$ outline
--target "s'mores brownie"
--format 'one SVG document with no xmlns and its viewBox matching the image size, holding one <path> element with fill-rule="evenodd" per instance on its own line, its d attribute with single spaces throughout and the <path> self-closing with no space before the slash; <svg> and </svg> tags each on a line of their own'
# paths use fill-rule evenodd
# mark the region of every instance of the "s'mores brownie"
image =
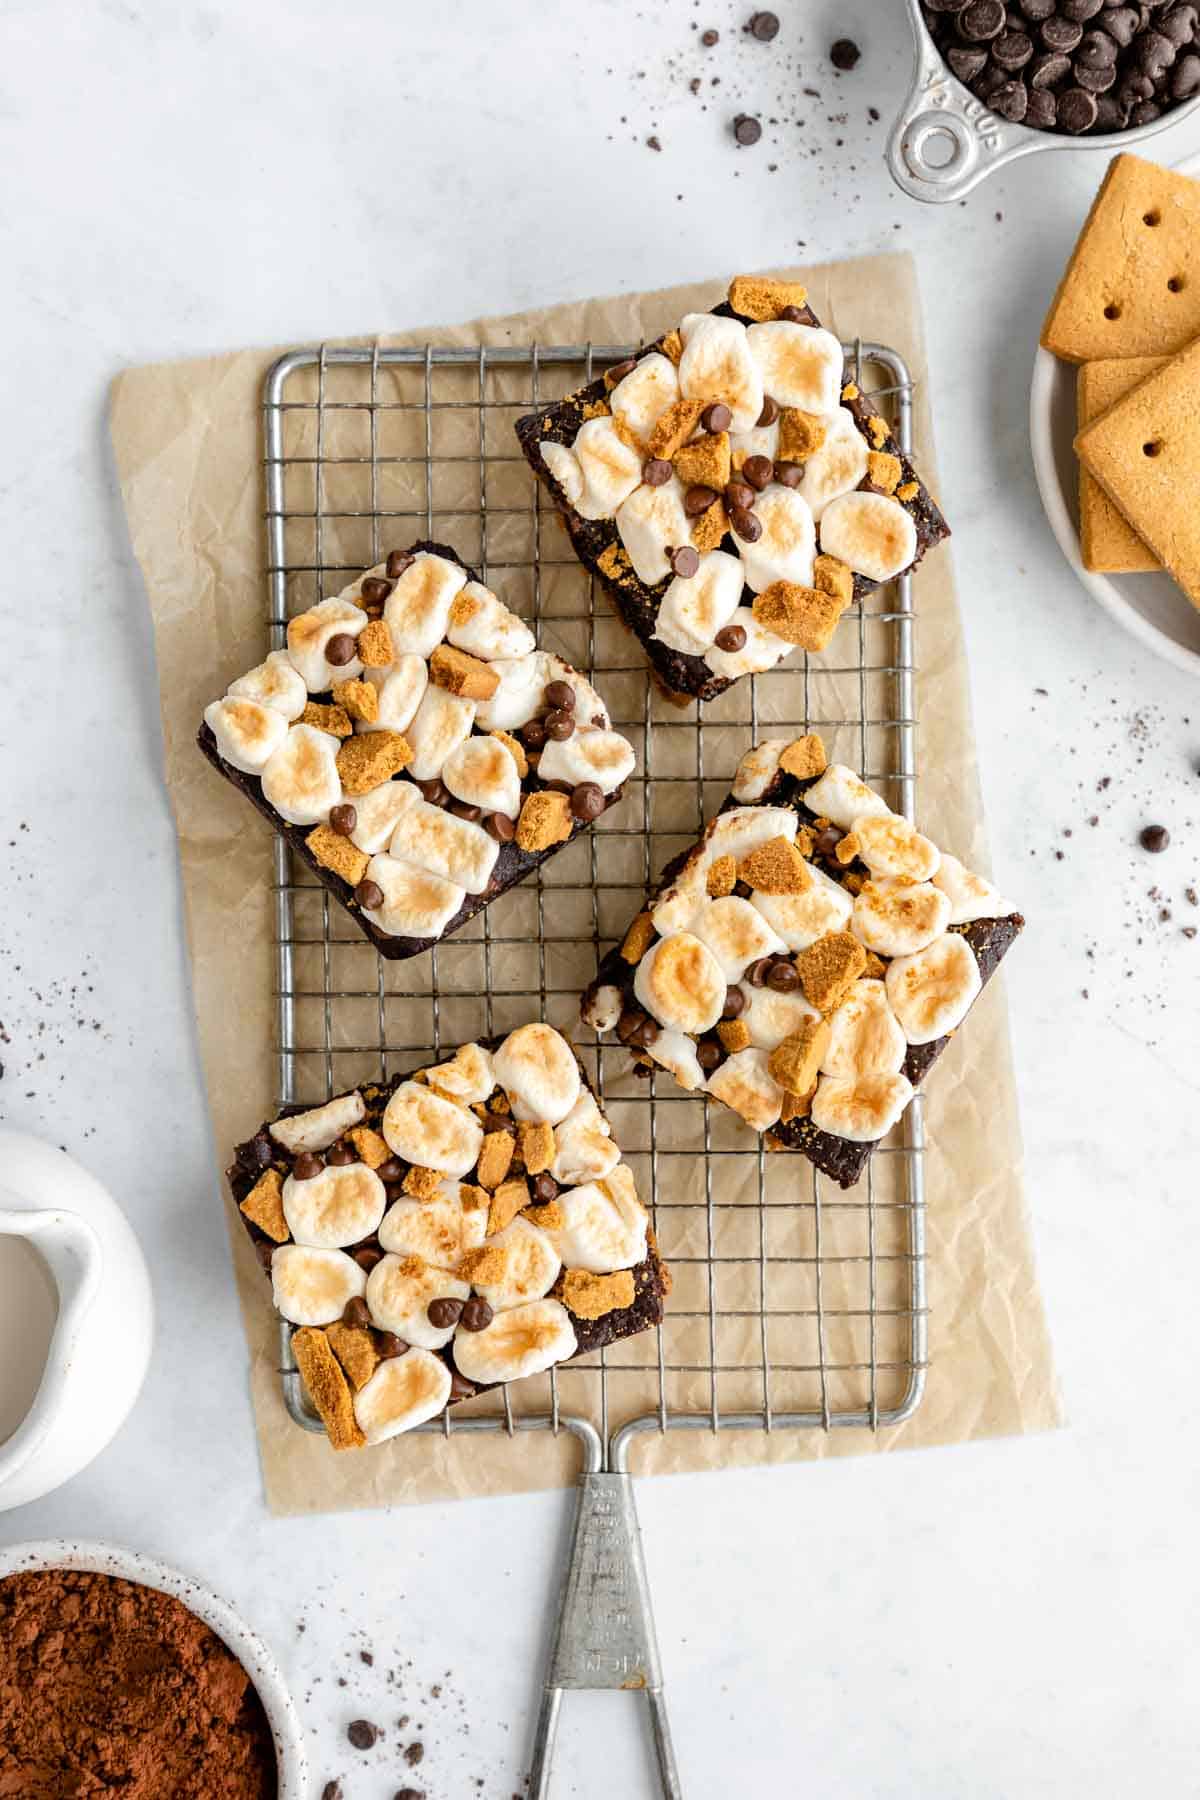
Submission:
<svg viewBox="0 0 1200 1800">
<path fill-rule="evenodd" d="M 237 1148 L 227 1180 L 271 1282 L 276 1311 L 291 1327 L 295 1360 L 335 1450 L 375 1444 L 407 1431 L 484 1388 L 533 1375 L 658 1324 L 670 1283 L 633 1178 L 571 1045 L 553 1027 L 534 1021 L 494 1042 L 464 1044 L 452 1058 L 384 1084 L 369 1084 L 312 1109 L 289 1108 Z"/>
<path fill-rule="evenodd" d="M 592 684 L 557 655 L 538 649 L 533 631 L 446 546 L 422 541 L 367 571 L 337 595 L 323 600 L 288 621 L 286 647 L 232 682 L 225 696 L 207 707 L 197 742 L 208 760 L 261 811 L 387 959 L 410 958 L 451 933 L 571 840 L 619 799 L 636 758 Z"/>
<path fill-rule="evenodd" d="M 518 421 L 517 434 L 526 458 L 553 497 L 580 561 L 604 582 L 625 625 L 637 636 L 665 693 L 681 701 L 713 698 L 742 675 L 771 669 L 795 650 L 825 651 L 847 606 L 914 566 L 949 529 L 914 467 L 848 374 L 839 340 L 821 326 L 800 284 L 740 275 L 712 312 L 688 314 L 667 334 L 583 389 Z"/>
<path fill-rule="evenodd" d="M 696 844 L 668 863 L 620 945 L 608 952 L 582 1000 L 582 1019 L 599 1033 L 614 1031 L 642 1063 L 666 1068 L 683 1088 L 721 1101 L 777 1149 L 797 1149 L 844 1188 L 858 1181 L 876 1145 L 899 1121 L 919 1084 L 961 1023 L 1025 923 L 990 884 L 926 838 L 848 767 L 828 764 L 820 738 L 764 741 L 742 758 L 727 802 Z"/>
</svg>

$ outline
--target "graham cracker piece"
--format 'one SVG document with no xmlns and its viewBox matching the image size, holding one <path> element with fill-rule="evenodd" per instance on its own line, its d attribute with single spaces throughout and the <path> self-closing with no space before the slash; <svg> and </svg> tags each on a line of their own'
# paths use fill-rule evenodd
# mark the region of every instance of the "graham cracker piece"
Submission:
<svg viewBox="0 0 1200 1800">
<path fill-rule="evenodd" d="M 464 1211 L 469 1213 L 482 1209 L 486 1211 L 490 1208 L 491 1196 L 483 1187 L 462 1181 L 459 1185 L 460 1202 Z"/>
<path fill-rule="evenodd" d="M 877 450 L 868 453 L 868 479 L 873 489 L 886 495 L 894 494 L 899 484 L 902 470 L 899 458 L 894 454 Z"/>
<path fill-rule="evenodd" d="M 781 754 L 779 765 L 784 772 L 799 780 L 809 779 L 821 775 L 827 767 L 827 757 L 823 742 L 819 735 L 811 733 L 794 740 Z"/>
<path fill-rule="evenodd" d="M 267 1168 L 240 1204 L 240 1212 L 276 1243 L 284 1243 L 291 1235 L 282 1209 L 282 1176 L 275 1168 Z"/>
<path fill-rule="evenodd" d="M 365 667 L 381 668 L 390 665 L 395 659 L 395 652 L 389 628 L 384 620 L 378 619 L 370 622 L 358 636 L 357 641 L 358 655 Z"/>
<path fill-rule="evenodd" d="M 332 870 L 353 888 L 363 879 L 370 861 L 369 857 L 352 843 L 350 839 L 336 832 L 330 826 L 322 824 L 312 829 L 305 837 L 306 846 L 321 865 Z"/>
<path fill-rule="evenodd" d="M 1200 330 L 1200 182 L 1128 153 L 1113 158 L 1085 222 L 1043 324 L 1041 344 L 1069 362 L 1173 353 L 1183 348 Z"/>
<path fill-rule="evenodd" d="M 346 1135 L 348 1140 L 356 1150 L 361 1161 L 374 1171 L 384 1162 L 389 1159 L 392 1154 L 386 1142 L 381 1135 L 370 1127 L 361 1125 L 351 1129 Z"/>
<path fill-rule="evenodd" d="M 537 852 L 564 841 L 571 836 L 573 822 L 568 796 L 554 790 L 540 790 L 527 796 L 522 806 L 517 825 L 515 840 L 519 848 L 527 852 Z"/>
<path fill-rule="evenodd" d="M 606 1275 L 597 1275 L 582 1269 L 569 1269 L 564 1274 L 561 1284 L 562 1300 L 569 1310 L 581 1319 L 597 1319 L 611 1312 L 632 1307 L 635 1297 L 635 1285 L 632 1270 L 622 1270 Z"/>
<path fill-rule="evenodd" d="M 325 1335 L 337 1359 L 355 1392 L 362 1388 L 370 1378 L 380 1361 L 370 1330 L 364 1327 L 349 1326 L 340 1321 L 325 1328 Z"/>
<path fill-rule="evenodd" d="M 1074 443 L 1083 464 L 1194 603 L 1200 608 L 1200 513 L 1194 501 L 1200 474 L 1200 340 L 1146 379 L 1079 434 Z"/>
<path fill-rule="evenodd" d="M 543 1122 L 520 1124 L 519 1131 L 519 1145 L 527 1173 L 532 1176 L 549 1170 L 555 1156 L 555 1140 L 553 1126 Z"/>
<path fill-rule="evenodd" d="M 766 629 L 788 642 L 811 652 L 823 651 L 828 645 L 845 606 L 840 597 L 780 579 L 754 597 L 752 608 L 755 619 Z"/>
<path fill-rule="evenodd" d="M 432 1198 L 437 1194 L 444 1178 L 438 1171 L 414 1165 L 409 1168 L 405 1175 L 402 1185 L 404 1194 L 420 1199 Z"/>
<path fill-rule="evenodd" d="M 864 977 L 871 979 L 882 979 L 886 974 L 886 964 L 874 951 L 867 951 Z"/>
<path fill-rule="evenodd" d="M 584 404 L 581 410 L 582 418 L 585 422 L 592 419 L 611 415 L 611 409 L 607 402 L 599 399 L 595 399 Z M 623 421 L 618 420 L 616 425 L 619 435 Z"/>
<path fill-rule="evenodd" d="M 845 384 L 841 391 L 841 398 L 843 402 L 847 402 L 856 399 L 860 397 L 860 390 L 855 382 L 851 381 Z"/>
<path fill-rule="evenodd" d="M 895 496 L 899 501 L 906 503 L 916 498 L 920 491 L 919 483 L 914 480 L 910 480 L 897 487 Z"/>
<path fill-rule="evenodd" d="M 291 1347 L 304 1384 L 323 1423 L 333 1448 L 338 1451 L 362 1447 L 366 1442 L 354 1416 L 351 1388 L 323 1330 L 305 1326 L 292 1334 Z"/>
<path fill-rule="evenodd" d="M 631 567 L 627 553 L 619 541 L 614 540 L 601 553 L 597 559 L 597 567 L 604 576 L 611 581 L 617 582 Z"/>
<path fill-rule="evenodd" d="M 685 487 L 700 485 L 711 487 L 719 494 L 731 478 L 731 446 L 728 432 L 707 433 L 695 441 L 681 446 L 674 458 L 675 473 Z"/>
<path fill-rule="evenodd" d="M 435 648 L 429 660 L 429 679 L 437 685 L 462 698 L 485 702 L 494 695 L 499 685 L 499 674 L 489 664 L 453 646 L 443 643 Z"/>
<path fill-rule="evenodd" d="M 693 546 L 703 555 L 717 548 L 730 529 L 728 513 L 723 500 L 719 499 L 693 520 L 690 535 Z"/>
<path fill-rule="evenodd" d="M 698 400 L 680 399 L 667 408 L 654 425 L 649 442 L 649 457 L 672 460 L 682 445 L 690 438 L 698 423 L 706 403 Z"/>
<path fill-rule="evenodd" d="M 873 448 L 877 451 L 881 450 L 889 435 L 889 428 L 886 420 L 878 415 L 870 415 L 867 421 L 867 429 Z"/>
<path fill-rule="evenodd" d="M 490 735 L 503 744 L 513 757 L 521 780 L 525 779 L 529 772 L 529 765 L 524 746 L 520 740 L 507 731 L 497 728 Z"/>
<path fill-rule="evenodd" d="M 527 1182 L 522 1178 L 515 1178 L 501 1183 L 491 1197 L 487 1225 L 487 1234 L 490 1238 L 503 1229 L 529 1205 L 531 1194 Z"/>
<path fill-rule="evenodd" d="M 784 408 L 780 414 L 778 443 L 776 461 L 803 462 L 824 444 L 828 428 L 822 417 L 796 408 Z"/>
<path fill-rule="evenodd" d="M 332 691 L 334 701 L 343 708 L 352 720 L 373 723 L 378 719 L 379 697 L 378 689 L 370 682 L 356 678 L 347 681 L 334 684 Z"/>
<path fill-rule="evenodd" d="M 804 308 L 807 303 L 808 289 L 802 284 L 759 275 L 738 275 L 731 280 L 728 291 L 729 304 L 737 314 L 754 322 L 764 322 L 778 319 L 781 313 L 788 307 Z"/>
<path fill-rule="evenodd" d="M 829 1044 L 830 1028 L 826 1021 L 805 1018 L 797 1032 L 784 1039 L 770 1054 L 768 1065 L 769 1073 L 785 1092 L 798 1097 L 808 1094 L 815 1086 L 821 1063 Z"/>
<path fill-rule="evenodd" d="M 1085 567 L 1091 571 L 1116 573 L 1145 572 L 1158 568 L 1158 560 L 1081 463 L 1079 471 L 1079 507 L 1081 555 Z M 1081 431 L 1150 375 L 1165 365 L 1166 357 L 1131 357 L 1099 360 L 1082 364 L 1077 371 L 1077 423 Z"/>
<path fill-rule="evenodd" d="M 738 877 L 758 892 L 768 895 L 797 894 L 805 892 L 812 884 L 813 879 L 802 857 L 792 842 L 781 835 L 758 845 L 743 858 L 737 869 Z"/>
<path fill-rule="evenodd" d="M 498 1188 L 505 1179 L 513 1159 L 515 1143 L 509 1130 L 498 1130 L 487 1133 L 484 1138 L 477 1165 L 476 1176 L 479 1185 L 490 1192 Z"/>
<path fill-rule="evenodd" d="M 503 1279 L 508 1261 L 508 1253 L 505 1247 L 492 1244 L 486 1244 L 478 1248 L 467 1251 L 460 1260 L 459 1273 L 462 1280 L 483 1285 L 497 1282 Z"/>
<path fill-rule="evenodd" d="M 810 1090 L 805 1095 L 794 1095 L 784 1090 L 780 1116 L 780 1121 L 784 1123 L 794 1118 L 807 1116 L 811 1109 L 811 1103 L 816 1091 L 817 1084 L 815 1080 Z"/>
<path fill-rule="evenodd" d="M 827 1013 L 836 1010 L 865 969 L 866 953 L 862 944 L 848 932 L 833 932 L 827 934 L 796 956 L 795 961 L 805 999 L 820 1012 Z"/>
<path fill-rule="evenodd" d="M 742 1019 L 732 1019 L 719 1022 L 716 1028 L 718 1037 L 725 1050 L 731 1055 L 750 1046 L 751 1036 L 748 1025 Z"/>
<path fill-rule="evenodd" d="M 343 789 L 349 796 L 367 793 L 405 768 L 412 761 L 412 749 L 401 733 L 388 730 L 377 730 L 347 739 L 337 753 L 336 763 Z"/>
<path fill-rule="evenodd" d="M 628 929 L 620 948 L 621 957 L 630 964 L 637 964 L 653 942 L 657 934 L 651 915 L 647 910 L 636 916 Z"/>
<path fill-rule="evenodd" d="M 683 343 L 681 335 L 678 329 L 672 329 L 666 333 L 662 340 L 660 347 L 661 351 L 671 362 L 677 366 L 681 360 L 683 352 Z"/>
<path fill-rule="evenodd" d="M 343 739 L 347 738 L 353 733 L 353 723 L 343 706 L 318 703 L 310 700 L 306 704 L 297 722 L 308 725 Z"/>
<path fill-rule="evenodd" d="M 725 897 L 733 893 L 738 876 L 736 859 L 731 853 L 716 857 L 709 867 L 706 876 L 706 891 L 709 897 L 716 898 Z"/>
<path fill-rule="evenodd" d="M 557 1201 L 551 1201 L 542 1205 L 532 1206 L 526 1209 L 524 1216 L 529 1222 L 546 1231 L 562 1230 L 566 1222 L 566 1215 Z"/>
<path fill-rule="evenodd" d="M 853 598 L 853 574 L 848 565 L 831 555 L 821 554 L 814 559 L 813 585 L 819 591 L 837 598 L 845 605 L 849 605 Z"/>
</svg>

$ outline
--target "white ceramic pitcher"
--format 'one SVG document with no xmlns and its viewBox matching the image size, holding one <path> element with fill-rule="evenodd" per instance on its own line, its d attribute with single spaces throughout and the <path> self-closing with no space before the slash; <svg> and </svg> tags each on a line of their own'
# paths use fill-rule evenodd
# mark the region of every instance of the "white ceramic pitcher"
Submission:
<svg viewBox="0 0 1200 1800">
<path fill-rule="evenodd" d="M 38 1390 L 26 1416 L 0 1448 L 0 1513 L 37 1499 L 74 1476 L 108 1444 L 127 1417 L 139 1393 L 148 1366 L 152 1339 L 152 1299 L 148 1274 L 139 1244 L 117 1205 L 101 1185 L 65 1153 L 27 1135 L 0 1128 L 0 1235 L 24 1237 L 42 1257 L 57 1289 L 57 1317 Z"/>
</svg>

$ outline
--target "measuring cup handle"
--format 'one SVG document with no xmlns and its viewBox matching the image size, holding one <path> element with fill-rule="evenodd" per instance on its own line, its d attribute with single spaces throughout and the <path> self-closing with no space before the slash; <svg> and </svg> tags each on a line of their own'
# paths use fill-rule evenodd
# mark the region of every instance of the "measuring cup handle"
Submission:
<svg viewBox="0 0 1200 1800">
<path fill-rule="evenodd" d="M 923 202 L 946 203 L 962 198 L 994 168 L 1033 147 L 1022 136 L 1020 128 L 1009 126 L 975 97 L 949 72 L 930 36 L 921 15 L 919 0 L 907 0 L 915 47 L 914 70 L 909 92 L 889 135 L 886 156 L 891 177 L 906 194 Z"/>
</svg>

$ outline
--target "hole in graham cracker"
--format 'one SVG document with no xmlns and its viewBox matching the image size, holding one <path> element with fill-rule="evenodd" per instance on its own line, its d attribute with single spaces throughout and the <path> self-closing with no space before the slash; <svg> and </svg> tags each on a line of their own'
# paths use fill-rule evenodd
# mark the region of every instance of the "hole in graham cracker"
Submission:
<svg viewBox="0 0 1200 1800">
<path fill-rule="evenodd" d="M 1178 293 L 1184 290 L 1185 282 L 1183 276 L 1172 276 L 1167 283 L 1168 290 L 1173 293 Z"/>
<path fill-rule="evenodd" d="M 1148 457 L 1156 457 L 1162 452 L 1163 445 L 1161 440 L 1151 440 L 1143 444 L 1143 453 Z"/>
<path fill-rule="evenodd" d="M 1143 214 L 1143 223 L 1149 227 L 1157 226 L 1161 221 L 1161 214 L 1158 209 L 1153 209 Z"/>
<path fill-rule="evenodd" d="M 1104 316 L 1106 319 L 1113 320 L 1119 319 L 1121 315 L 1121 307 L 1113 301 L 1104 307 Z"/>
</svg>

